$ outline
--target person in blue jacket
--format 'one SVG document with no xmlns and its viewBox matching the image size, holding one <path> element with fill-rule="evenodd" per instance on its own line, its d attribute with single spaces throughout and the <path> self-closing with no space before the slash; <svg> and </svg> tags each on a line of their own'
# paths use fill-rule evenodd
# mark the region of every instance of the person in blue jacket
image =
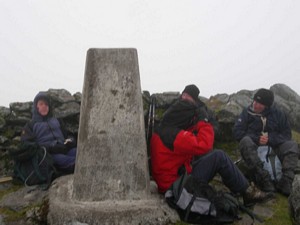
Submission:
<svg viewBox="0 0 300 225">
<path fill-rule="evenodd" d="M 237 141 L 239 141 L 239 148 L 241 155 L 250 171 L 254 175 L 256 183 L 261 190 L 274 192 L 277 191 L 289 197 L 292 187 L 292 183 L 295 175 L 295 169 L 298 163 L 299 151 L 297 143 L 291 139 L 291 130 L 289 122 L 285 114 L 273 105 L 274 99 L 274 95 L 272 91 L 267 89 L 261 88 L 254 95 L 253 103 L 242 111 L 233 128 L 233 133 Z M 274 184 L 268 171 L 263 169 L 263 163 L 258 156 L 257 152 L 257 148 L 263 145 L 270 146 L 275 152 L 282 164 L 282 178 L 275 184 Z"/>
<path fill-rule="evenodd" d="M 62 122 L 56 118 L 52 116 L 52 112 L 50 102 L 46 92 L 40 92 L 34 97 L 32 116 L 32 120 L 26 124 L 22 131 L 21 138 L 21 142 L 34 142 L 41 146 L 45 147 L 50 154 L 53 158 L 54 164 L 58 170 L 69 173 L 74 171 L 75 162 L 76 158 L 76 141 L 75 137 L 65 131 L 62 125 Z"/>
</svg>

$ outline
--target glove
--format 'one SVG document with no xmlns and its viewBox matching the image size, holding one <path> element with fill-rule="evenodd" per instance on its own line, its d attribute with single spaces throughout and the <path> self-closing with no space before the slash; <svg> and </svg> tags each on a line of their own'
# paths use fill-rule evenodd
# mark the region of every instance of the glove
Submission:
<svg viewBox="0 0 300 225">
<path fill-rule="evenodd" d="M 198 109 L 197 107 L 196 114 L 197 112 L 197 117 L 198 121 L 202 121 L 200 120 L 208 122 L 209 115 L 208 114 L 206 107 L 199 107 Z"/>
<path fill-rule="evenodd" d="M 64 154 L 68 153 L 69 150 L 65 145 L 61 144 L 56 144 L 58 145 L 48 147 L 46 148 L 49 153 L 54 154 Z"/>
</svg>

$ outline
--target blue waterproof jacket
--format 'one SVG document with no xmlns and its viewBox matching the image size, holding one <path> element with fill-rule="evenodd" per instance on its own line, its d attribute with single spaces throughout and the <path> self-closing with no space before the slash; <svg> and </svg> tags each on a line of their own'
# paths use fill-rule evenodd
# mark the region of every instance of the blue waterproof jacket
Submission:
<svg viewBox="0 0 300 225">
<path fill-rule="evenodd" d="M 268 145 L 272 147 L 276 147 L 286 141 L 291 140 L 291 130 L 289 122 L 285 114 L 281 111 L 273 106 L 274 107 L 267 108 L 260 114 L 256 114 L 252 109 L 252 105 L 243 110 L 236 122 L 233 128 L 233 134 L 236 140 L 240 141 L 243 137 L 248 136 L 259 146 L 259 139 L 262 133 L 263 132 L 268 132 L 269 142 L 268 140 Z M 266 118 L 266 125 L 263 131 L 263 126 L 262 118 Z"/>
<path fill-rule="evenodd" d="M 59 120 L 52 116 L 50 100 L 45 92 L 39 92 L 35 98 L 33 103 L 32 120 L 26 124 L 23 130 L 22 129 L 21 140 L 23 142 L 32 142 L 37 144 L 46 148 L 48 153 L 50 153 L 53 158 L 54 165 L 58 168 L 69 172 L 74 170 L 74 168 L 76 157 L 76 141 L 74 137 L 63 130 L 62 124 Z M 46 116 L 42 116 L 38 111 L 37 106 L 37 102 L 42 99 L 48 103 L 49 108 L 49 112 Z M 68 142 L 64 143 L 66 138 L 70 139 Z"/>
<path fill-rule="evenodd" d="M 63 144 L 65 139 L 61 129 L 59 121 L 55 118 L 47 118 L 46 120 L 39 122 L 35 122 L 33 126 L 32 130 L 35 135 L 35 140 L 40 146 L 51 147 L 52 147 L 58 144 Z"/>
<path fill-rule="evenodd" d="M 47 148 L 49 147 L 53 147 L 57 145 L 63 145 L 66 137 L 67 139 L 67 135 L 63 133 L 63 128 L 62 130 L 61 124 L 57 118 L 52 117 L 51 110 L 51 104 L 49 104 L 49 112 L 47 116 L 43 116 L 39 114 L 36 106 L 39 99 L 43 99 L 50 103 L 50 101 L 47 96 L 45 92 L 40 92 L 35 98 L 33 103 L 32 120 L 28 123 L 26 125 L 23 130 L 21 137 L 21 141 L 35 141 L 38 145 L 43 146 Z"/>
</svg>

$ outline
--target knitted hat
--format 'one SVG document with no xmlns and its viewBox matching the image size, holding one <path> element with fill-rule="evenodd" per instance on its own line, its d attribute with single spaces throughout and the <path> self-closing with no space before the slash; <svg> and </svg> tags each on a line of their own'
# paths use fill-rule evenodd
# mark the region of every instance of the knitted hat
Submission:
<svg viewBox="0 0 300 225">
<path fill-rule="evenodd" d="M 190 95 L 195 101 L 196 101 L 200 100 L 198 98 L 198 96 L 200 92 L 197 86 L 193 84 L 189 85 L 187 85 L 183 91 L 182 93 L 186 93 Z"/>
<path fill-rule="evenodd" d="M 255 101 L 260 103 L 268 107 L 270 107 L 273 103 L 274 99 L 274 95 L 273 92 L 267 89 L 262 88 L 260 89 L 255 93 L 254 98 Z"/>
</svg>

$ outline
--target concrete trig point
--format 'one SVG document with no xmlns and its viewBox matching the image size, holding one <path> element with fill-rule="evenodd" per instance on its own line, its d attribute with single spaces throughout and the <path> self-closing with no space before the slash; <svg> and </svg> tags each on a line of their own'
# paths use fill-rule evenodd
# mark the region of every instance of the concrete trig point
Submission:
<svg viewBox="0 0 300 225">
<path fill-rule="evenodd" d="M 150 193 L 149 183 L 150 183 L 147 161 L 143 108 L 137 54 L 136 49 L 88 49 L 82 98 L 78 142 L 77 160 L 74 175 L 62 177 L 54 182 L 49 193 L 50 201 L 48 219 L 51 224 L 167 224 L 178 219 L 176 212 L 170 209 L 156 193 Z"/>
</svg>

